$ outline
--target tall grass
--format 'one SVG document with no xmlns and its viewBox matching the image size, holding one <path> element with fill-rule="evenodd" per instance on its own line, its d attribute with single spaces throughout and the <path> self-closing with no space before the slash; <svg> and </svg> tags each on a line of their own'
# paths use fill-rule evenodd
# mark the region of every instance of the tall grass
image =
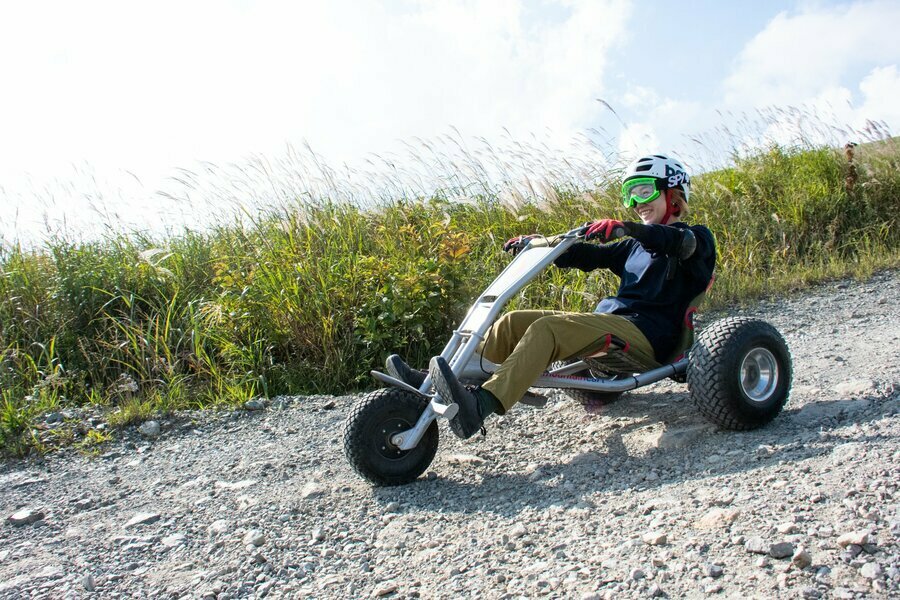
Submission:
<svg viewBox="0 0 900 600">
<path fill-rule="evenodd" d="M 525 190 L 465 184 L 425 195 L 397 188 L 397 196 L 368 206 L 337 197 L 321 199 L 283 193 L 277 205 L 211 229 L 164 238 L 122 233 L 89 243 L 56 237 L 37 250 L 15 245 L 0 248 L 0 445 L 5 453 L 21 455 L 42 444 L 34 419 L 46 411 L 89 403 L 110 407 L 112 421 L 123 425 L 156 410 L 240 403 L 252 397 L 291 393 L 342 393 L 371 386 L 367 373 L 393 351 L 420 365 L 439 350 L 468 304 L 508 260 L 499 249 L 503 240 L 520 233 L 556 233 L 601 216 L 631 218 L 618 201 L 618 172 L 588 173 L 581 165 L 576 178 L 543 187 L 529 184 Z M 695 177 L 691 221 L 706 223 L 718 237 L 718 277 L 709 302 L 719 306 L 845 274 L 866 275 L 876 268 L 900 265 L 900 145 L 892 139 L 858 148 L 851 160 L 844 151 L 826 147 L 778 148 L 733 156 L 730 166 Z M 616 290 L 610 274 L 550 270 L 513 303 L 519 307 L 555 307 L 577 311 L 592 310 L 598 299 Z M 478 159 L 471 155 L 465 168 L 478 175 Z"/>
</svg>

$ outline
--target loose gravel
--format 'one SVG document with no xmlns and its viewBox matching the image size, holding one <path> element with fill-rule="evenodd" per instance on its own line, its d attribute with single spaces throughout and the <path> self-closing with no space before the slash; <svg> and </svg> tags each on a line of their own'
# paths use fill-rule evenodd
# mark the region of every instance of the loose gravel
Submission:
<svg viewBox="0 0 900 600">
<path fill-rule="evenodd" d="M 877 274 L 867 282 L 835 281 L 799 295 L 730 312 L 767 319 L 782 332 L 792 351 L 795 369 L 793 392 L 785 411 L 769 426 L 750 432 L 723 431 L 705 423 L 692 406 L 686 386 L 669 380 L 625 395 L 606 407 L 583 406 L 554 391 L 543 410 L 521 405 L 505 416 L 488 420 L 488 435 L 460 443 L 441 423 L 441 447 L 428 473 L 412 485 L 374 489 L 356 476 L 342 456 L 341 425 L 354 397 L 282 397 L 241 411 L 184 413 L 120 432 L 98 457 L 86 457 L 73 449 L 0 466 L 0 598 L 158 597 L 219 599 L 257 597 L 374 598 L 646 598 L 883 598 L 900 596 L 900 445 L 900 271 Z M 722 315 L 706 314 L 700 326 Z"/>
</svg>

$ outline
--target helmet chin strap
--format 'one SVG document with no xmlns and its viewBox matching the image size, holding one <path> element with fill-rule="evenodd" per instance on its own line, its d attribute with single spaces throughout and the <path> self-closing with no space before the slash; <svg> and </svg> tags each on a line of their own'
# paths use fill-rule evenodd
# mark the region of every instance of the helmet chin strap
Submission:
<svg viewBox="0 0 900 600">
<path fill-rule="evenodd" d="M 666 211 L 660 224 L 667 225 L 670 219 L 680 213 L 674 201 L 674 189 L 667 189 L 665 197 L 666 207 Z"/>
</svg>

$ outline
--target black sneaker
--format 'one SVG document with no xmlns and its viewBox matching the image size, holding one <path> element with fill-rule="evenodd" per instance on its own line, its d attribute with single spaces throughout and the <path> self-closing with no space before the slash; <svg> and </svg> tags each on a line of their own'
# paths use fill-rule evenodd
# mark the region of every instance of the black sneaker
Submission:
<svg viewBox="0 0 900 600">
<path fill-rule="evenodd" d="M 474 394 L 460 383 L 445 360 L 440 355 L 431 359 L 429 370 L 436 391 L 445 402 L 458 404 L 459 410 L 456 416 L 449 423 L 452 431 L 461 439 L 467 439 L 471 437 L 482 428 L 484 419 L 478 399 Z"/>
<path fill-rule="evenodd" d="M 398 354 L 392 354 L 386 359 L 385 368 L 388 375 L 400 380 L 417 389 L 421 387 L 426 378 L 426 372 L 415 370 L 408 366 Z"/>
</svg>

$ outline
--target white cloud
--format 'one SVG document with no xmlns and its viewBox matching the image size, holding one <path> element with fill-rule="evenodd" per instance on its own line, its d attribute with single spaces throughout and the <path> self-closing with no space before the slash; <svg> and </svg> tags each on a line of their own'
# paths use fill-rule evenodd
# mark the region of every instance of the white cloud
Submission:
<svg viewBox="0 0 900 600">
<path fill-rule="evenodd" d="M 875 68 L 862 80 L 859 86 L 864 99 L 858 111 L 860 119 L 878 119 L 895 124 L 900 124 L 900 73 L 896 64 L 888 66 Z M 856 122 L 857 127 L 863 126 L 863 123 Z"/>
<path fill-rule="evenodd" d="M 562 136 L 572 135 L 597 109 L 592 99 L 601 92 L 607 52 L 620 38 L 629 9 L 627 0 L 560 0 L 555 3 L 564 17 L 549 25 L 530 18 L 523 0 L 486 2 L 421 0 L 403 4 L 374 1 L 242 3 L 164 1 L 145 5 L 115 2 L 59 3 L 19 3 L 0 20 L 0 71 L 6 88 L 20 91 L 0 97 L 1 162 L 30 170 L 42 163 L 87 160 L 94 164 L 133 168 L 150 162 L 159 167 L 183 166 L 188 161 L 237 159 L 253 151 L 271 152 L 289 141 L 305 139 L 337 163 L 370 151 L 383 151 L 393 140 L 437 136 L 453 125 L 468 134 L 485 135 L 506 127 L 523 132 L 550 129 Z"/>
<path fill-rule="evenodd" d="M 329 2 L 160 1 L 144 5 L 103 0 L 76 3 L 39 1 L 6 5 L 0 18 L 0 77 L 5 93 L 0 96 L 0 186 L 9 187 L 17 174 L 32 173 L 37 181 L 78 171 L 97 172 L 100 182 L 117 169 L 134 171 L 152 189 L 175 167 L 196 168 L 196 161 L 240 162 L 253 153 L 279 157 L 288 142 L 301 147 L 304 139 L 332 165 L 357 161 L 369 153 L 397 152 L 402 146 L 395 140 L 434 140 L 455 126 L 464 136 L 496 139 L 506 126 L 515 140 L 532 132 L 561 143 L 592 124 L 602 108 L 594 99 L 602 95 L 609 50 L 623 38 L 631 0 L 550 0 L 551 21 L 528 0 L 471 1 L 411 0 L 402 4 L 385 0 L 336 0 Z M 29 195 L 1 193 L 0 202 Z"/>
<path fill-rule="evenodd" d="M 784 106 L 806 102 L 830 88 L 838 87 L 851 69 L 900 62 L 900 47 L 893 26 L 900 21 L 900 3 L 890 0 L 877 0 L 825 8 L 814 4 L 808 6 L 796 15 L 781 13 L 747 44 L 737 59 L 734 70 L 724 83 L 726 105 L 734 107 Z"/>
</svg>

